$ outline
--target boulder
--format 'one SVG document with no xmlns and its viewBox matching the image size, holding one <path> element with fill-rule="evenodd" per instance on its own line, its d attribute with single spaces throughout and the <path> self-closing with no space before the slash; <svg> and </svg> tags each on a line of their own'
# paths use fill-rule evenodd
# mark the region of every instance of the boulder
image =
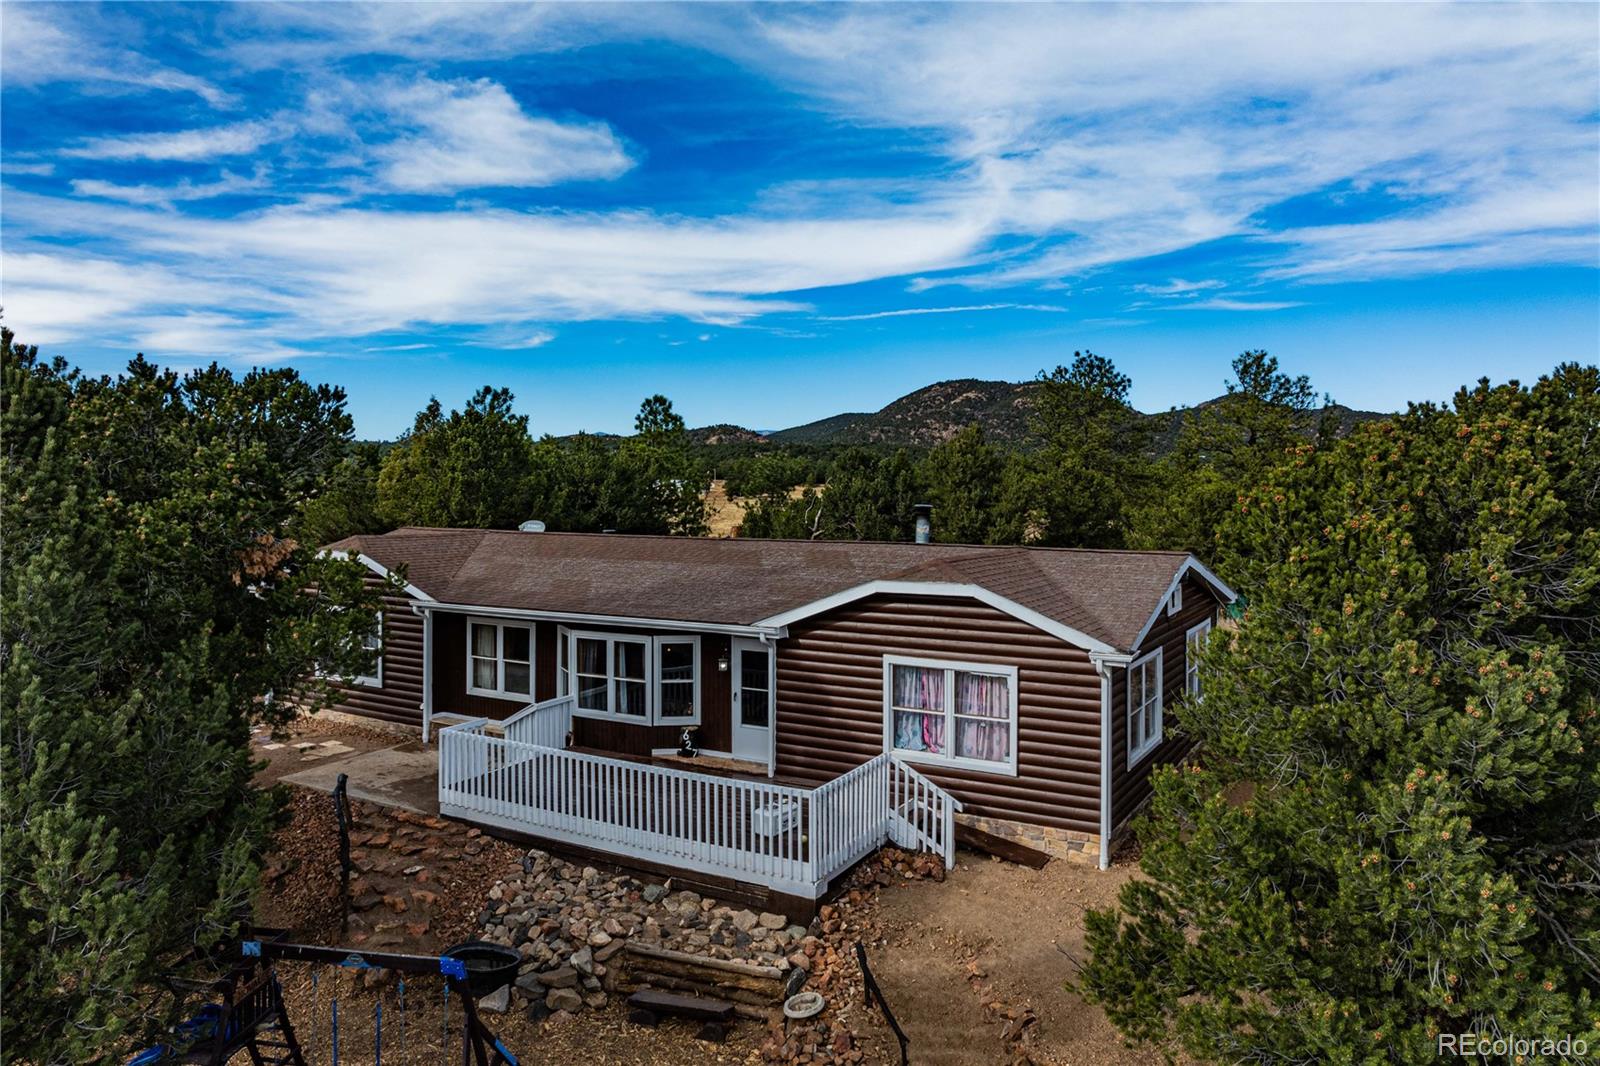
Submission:
<svg viewBox="0 0 1600 1066">
<path fill-rule="evenodd" d="M 574 990 L 566 988 L 554 988 L 549 991 L 545 1000 L 546 1006 L 553 1012 L 565 1011 L 569 1013 L 575 1013 L 581 1010 L 584 1004 L 583 998 Z"/>
</svg>

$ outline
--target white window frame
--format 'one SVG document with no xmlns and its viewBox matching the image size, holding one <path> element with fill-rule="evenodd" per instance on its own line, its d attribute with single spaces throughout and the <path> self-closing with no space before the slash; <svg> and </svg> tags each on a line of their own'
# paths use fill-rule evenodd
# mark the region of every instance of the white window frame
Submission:
<svg viewBox="0 0 1600 1066">
<path fill-rule="evenodd" d="M 503 619 L 474 616 L 466 618 L 465 639 L 466 692 L 471 695 L 533 703 L 535 699 L 536 677 L 536 654 L 535 629 L 532 623 L 520 624 Z M 528 649 L 529 691 L 524 693 L 505 689 L 505 633 L 506 629 L 521 629 L 528 633 Z M 474 655 L 472 631 L 474 625 L 489 627 L 495 629 L 495 688 L 474 686 L 474 658 L 487 658 Z"/>
<path fill-rule="evenodd" d="M 1128 769 L 1132 768 L 1161 745 L 1164 734 L 1164 695 L 1163 650 L 1160 646 L 1129 664 L 1126 682 L 1127 697 L 1126 734 Z M 1147 684 L 1144 690 L 1145 699 L 1136 706 L 1133 695 L 1135 674 L 1152 663 L 1154 670 L 1154 726 L 1150 733 L 1142 737 L 1139 745 L 1135 747 L 1135 720 L 1140 722 L 1142 732 L 1143 711 L 1150 698 L 1150 689 Z"/>
<path fill-rule="evenodd" d="M 1204 698 L 1199 683 L 1197 649 L 1202 648 L 1213 628 L 1213 620 L 1208 618 L 1187 630 L 1185 638 L 1185 659 L 1184 670 L 1185 692 L 1189 698 L 1197 702 Z"/>
<path fill-rule="evenodd" d="M 1181 583 L 1174 587 L 1168 600 L 1167 609 L 1167 613 L 1169 617 L 1175 615 L 1182 610 L 1183 602 L 1182 587 Z"/>
<path fill-rule="evenodd" d="M 560 697 L 575 694 L 570 682 L 572 657 L 571 631 L 565 626 L 557 626 L 556 696 Z"/>
<path fill-rule="evenodd" d="M 362 645 L 364 649 L 377 652 L 375 663 L 375 672 L 371 674 L 358 674 L 353 676 L 351 683 L 358 686 L 381 689 L 383 685 L 384 612 L 380 609 L 376 614 L 376 626 L 372 634 L 363 638 Z M 367 644 L 373 635 L 377 641 L 375 646 Z"/>
<path fill-rule="evenodd" d="M 686 634 L 656 635 L 652 642 L 652 654 L 649 672 L 651 680 L 650 691 L 650 717 L 653 724 L 664 726 L 699 726 L 702 721 L 702 668 L 701 641 L 699 636 Z M 662 646 L 674 644 L 691 644 L 693 660 L 692 713 L 688 716 L 665 716 L 660 712 L 663 705 L 661 697 L 662 681 L 661 676 Z"/>
<path fill-rule="evenodd" d="M 883 750 L 904 761 L 956 768 L 1013 777 L 1018 775 L 1018 670 L 1015 666 L 885 654 L 882 661 Z M 954 755 L 957 715 L 954 709 L 955 673 L 973 673 L 1007 677 L 1009 708 L 1008 761 L 1003 763 Z M 944 669 L 947 705 L 944 709 L 948 754 L 939 754 L 902 750 L 894 747 L 893 670 L 895 666 Z"/>
<path fill-rule="evenodd" d="M 653 640 L 651 636 L 599 631 L 571 630 L 568 634 L 569 647 L 568 660 L 571 672 L 569 686 L 574 697 L 573 716 L 646 726 L 654 724 L 655 700 Z M 640 716 L 624 714 L 614 709 L 617 705 L 616 692 L 618 679 L 616 673 L 616 643 L 640 644 L 644 650 L 645 715 Z M 577 703 L 578 687 L 576 682 L 578 662 L 576 644 L 580 639 L 600 641 L 606 644 L 606 709 L 584 708 Z"/>
</svg>

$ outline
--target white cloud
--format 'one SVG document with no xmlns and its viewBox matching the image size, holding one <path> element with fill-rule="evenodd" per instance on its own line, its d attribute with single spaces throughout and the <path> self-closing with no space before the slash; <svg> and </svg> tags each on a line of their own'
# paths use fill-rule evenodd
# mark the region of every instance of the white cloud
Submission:
<svg viewBox="0 0 1600 1066">
<path fill-rule="evenodd" d="M 206 79 L 150 61 L 137 48 L 137 22 L 120 12 L 97 5 L 11 3 L 0 4 L 0 57 L 7 85 L 27 88 L 73 81 L 113 91 L 159 91 L 195 94 L 217 109 L 237 106 L 238 98 Z"/>
<path fill-rule="evenodd" d="M 1303 302 L 1251 300 L 1217 297 L 1203 300 L 1163 305 L 1163 309 L 1176 310 L 1264 311 L 1282 310 L 1302 306 Z"/>
<path fill-rule="evenodd" d="M 383 107 L 407 132 L 377 149 L 380 179 L 395 189 L 417 192 L 446 192 L 458 189 L 500 186 L 543 186 L 570 180 L 612 178 L 628 170 L 633 162 L 607 124 L 594 122 L 563 123 L 527 114 L 503 86 L 488 80 L 445 82 L 423 79 L 407 84 L 389 84 L 379 93 Z"/>
<path fill-rule="evenodd" d="M 65 156 L 90 159 L 176 161 L 189 162 L 249 154 L 282 133 L 272 122 L 248 121 L 224 126 L 166 132 L 137 133 L 93 138 L 61 152 Z"/>
<path fill-rule="evenodd" d="M 28 163 L 6 160 L 3 165 L 4 173 L 11 174 L 37 176 L 48 176 L 54 173 L 55 167 L 53 163 Z"/>
<path fill-rule="evenodd" d="M 72 179 L 71 184 L 74 193 L 79 196 L 114 200 L 132 204 L 169 206 L 176 203 L 201 200 L 259 190 L 268 187 L 263 175 L 247 178 L 225 172 L 219 180 L 212 182 L 192 182 L 186 179 L 171 185 L 157 185 L 149 184 L 123 185 L 98 179 Z"/>
<path fill-rule="evenodd" d="M 1188 296 L 1203 291 L 1225 287 L 1225 283 L 1219 280 L 1211 279 L 1200 281 L 1193 281 L 1177 278 L 1162 284 L 1137 284 L 1132 287 L 1135 291 L 1158 296 Z"/>
<path fill-rule="evenodd" d="M 896 309 L 846 315 L 816 316 L 819 321 L 848 322 L 921 315 L 1016 310 L 1055 313 L 1067 313 L 1069 308 L 1057 305 L 1004 303 L 993 304 Z"/>
</svg>

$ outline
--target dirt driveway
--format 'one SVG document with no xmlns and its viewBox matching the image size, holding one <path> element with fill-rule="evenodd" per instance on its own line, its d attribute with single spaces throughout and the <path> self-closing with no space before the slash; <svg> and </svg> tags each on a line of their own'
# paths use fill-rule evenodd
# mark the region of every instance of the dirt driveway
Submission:
<svg viewBox="0 0 1600 1066">
<path fill-rule="evenodd" d="M 1012 1060 L 1006 1041 L 1008 1024 L 1015 1031 L 1030 1010 L 1037 1019 L 1022 1046 L 1035 1062 L 1073 1066 L 1156 1063 L 1162 1060 L 1154 1051 L 1127 1049 L 1102 1013 L 1062 987 L 1074 971 L 1072 958 L 1084 959 L 1083 909 L 1110 904 L 1136 867 L 1126 864 L 1102 872 L 1057 860 L 1038 871 L 962 851 L 957 868 L 943 883 L 915 882 L 881 893 L 877 909 L 887 943 L 870 951 L 870 962 L 891 1006 L 911 1040 L 911 1059 L 920 1066 L 987 1066 Z"/>
</svg>

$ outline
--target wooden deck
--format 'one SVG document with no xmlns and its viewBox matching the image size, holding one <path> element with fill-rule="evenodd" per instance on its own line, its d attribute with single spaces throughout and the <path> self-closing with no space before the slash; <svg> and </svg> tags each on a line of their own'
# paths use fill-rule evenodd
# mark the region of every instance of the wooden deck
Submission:
<svg viewBox="0 0 1600 1066">
<path fill-rule="evenodd" d="M 755 884 L 786 895 L 815 900 L 839 874 L 890 839 L 953 857 L 955 800 L 911 768 L 885 754 L 817 788 L 718 769 L 684 770 L 674 760 L 633 758 L 555 747 L 490 735 L 484 722 L 456 724 L 440 733 L 440 813 L 527 836 L 589 849 L 625 864 L 647 862 L 671 869 Z"/>
</svg>

